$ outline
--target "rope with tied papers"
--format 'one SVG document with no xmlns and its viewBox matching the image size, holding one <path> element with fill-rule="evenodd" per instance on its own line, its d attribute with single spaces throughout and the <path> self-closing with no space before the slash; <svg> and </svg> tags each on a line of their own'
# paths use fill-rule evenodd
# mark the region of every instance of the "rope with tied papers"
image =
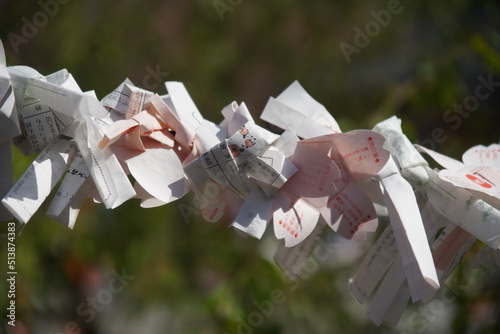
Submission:
<svg viewBox="0 0 500 334">
<path fill-rule="evenodd" d="M 261 239 L 267 228 L 272 228 L 279 243 L 275 261 L 290 278 L 296 278 L 307 258 L 313 251 L 318 237 L 327 226 L 344 238 L 357 242 L 365 241 L 367 233 L 378 230 L 378 216 L 388 216 L 390 221 L 349 283 L 352 294 L 360 304 L 372 299 L 367 315 L 376 325 L 385 322 L 397 324 L 409 300 L 430 302 L 476 240 L 487 245 L 477 256 L 477 262 L 490 266 L 492 258 L 499 264 L 500 228 L 500 145 L 476 146 L 464 153 L 463 163 L 422 147 L 412 145 L 401 129 L 401 120 L 392 117 L 376 125 L 373 130 L 357 130 L 343 133 L 329 112 L 309 95 L 298 82 L 294 82 L 276 98 L 271 97 L 260 118 L 284 131 L 278 135 L 256 124 L 245 104 L 233 102 L 221 110 L 224 119 L 219 125 L 204 119 L 182 82 L 165 82 L 168 94 L 159 95 L 136 86 L 128 79 L 99 101 L 93 92 L 83 92 L 72 75 L 64 69 L 46 76 L 27 66 L 6 66 L 3 45 L 0 51 L 0 191 L 3 205 L 0 209 L 0 220 L 27 224 L 51 193 L 55 193 L 47 212 L 48 216 L 71 229 L 76 224 L 79 211 L 87 198 L 113 209 L 133 198 L 140 198 L 143 209 L 166 205 L 193 191 L 204 219 L 210 222 L 228 221 L 239 233 Z M 13 183 L 11 144 L 28 156 L 39 154 L 17 182 Z M 431 169 L 421 153 L 425 153 L 441 165 L 443 170 Z"/>
</svg>

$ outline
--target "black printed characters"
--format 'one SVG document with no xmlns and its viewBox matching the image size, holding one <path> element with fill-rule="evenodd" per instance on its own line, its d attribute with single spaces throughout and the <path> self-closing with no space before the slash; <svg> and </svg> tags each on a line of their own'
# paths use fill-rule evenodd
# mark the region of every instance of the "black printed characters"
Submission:
<svg viewBox="0 0 500 334">
<path fill-rule="evenodd" d="M 248 129 L 244 126 L 243 126 L 237 131 L 242 135 L 244 143 L 240 145 L 235 144 L 231 144 L 230 143 L 229 148 L 233 157 L 237 157 L 248 148 L 252 146 L 256 143 L 257 139 L 253 136 L 250 133 Z"/>
</svg>

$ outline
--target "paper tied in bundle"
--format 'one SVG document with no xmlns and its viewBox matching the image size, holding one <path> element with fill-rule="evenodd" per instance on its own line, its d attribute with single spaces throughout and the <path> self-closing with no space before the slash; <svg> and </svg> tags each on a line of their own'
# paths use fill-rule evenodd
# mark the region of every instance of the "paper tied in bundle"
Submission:
<svg viewBox="0 0 500 334">
<path fill-rule="evenodd" d="M 405 256 L 398 243 L 394 231 L 395 225 L 391 223 L 387 226 L 364 259 L 355 276 L 349 282 L 351 293 L 361 305 L 376 291 L 367 310 L 368 317 L 379 326 L 384 321 L 397 323 L 410 298 L 409 283 L 407 279 L 407 273 L 404 269 L 403 258 Z M 405 141 L 406 137 L 397 137 L 397 130 L 400 124 L 395 118 L 392 122 L 384 122 L 373 129 L 385 136 L 386 140 L 383 146 L 390 151 L 393 168 L 400 171 L 401 175 L 414 180 L 413 174 L 426 176 L 425 171 L 418 170 L 419 167 L 425 169 L 420 164 L 427 164 L 417 152 L 416 156 L 406 152 L 407 147 L 412 147 L 411 143 Z M 412 206 L 412 214 L 416 215 L 421 219 L 420 212 Z M 424 220 L 420 221 L 425 230 L 424 235 L 429 232 Z M 421 242 L 423 247 L 429 247 L 427 237 Z M 411 231 L 407 231 L 408 237 L 412 238 Z M 401 160 L 399 156 L 404 156 L 407 160 Z M 434 267 L 432 261 L 426 265 Z M 432 294 L 427 293 L 426 299 Z M 409 196 L 403 192 L 402 196 Z M 408 224 L 409 229 L 413 226 Z"/>
<path fill-rule="evenodd" d="M 295 81 L 276 98 L 270 97 L 260 117 L 263 120 L 282 129 L 292 129 L 300 138 L 309 138 L 316 137 L 333 133 L 341 133 L 339 125 L 326 108 L 311 97 L 303 88 L 298 81 Z"/>
<path fill-rule="evenodd" d="M 331 154 L 335 157 L 335 152 L 339 152 L 342 159 L 336 159 L 343 162 L 349 177 L 358 182 L 369 179 L 374 180 L 378 183 L 379 187 L 371 185 L 369 194 L 373 198 L 383 199 L 381 204 L 386 206 L 395 238 L 402 261 L 402 271 L 409 284 L 409 288 L 413 301 L 425 300 L 432 296 L 439 287 L 439 283 L 430 248 L 415 196 L 412 187 L 401 175 L 397 164 L 388 151 L 383 148 L 385 138 L 377 133 L 372 132 L 355 131 L 345 134 L 339 134 L 340 130 L 336 122 L 323 106 L 313 99 L 309 95 L 296 81 L 275 99 L 271 98 L 260 117 L 281 128 L 291 128 L 294 132 L 301 133 L 306 140 L 301 141 L 298 147 L 303 143 L 314 142 L 318 133 L 330 133 L 329 138 L 330 143 L 323 150 L 329 149 Z M 310 120 L 301 124 L 294 121 L 294 117 L 286 116 L 288 114 L 296 116 L 301 115 Z M 339 218 L 336 214 L 331 217 L 325 216 L 328 225 L 336 227 L 335 220 Z M 279 264 L 289 263 L 282 251 L 277 260 Z M 373 207 L 373 202 L 364 199 L 360 202 Z M 372 138 L 371 144 L 364 143 L 368 138 Z M 305 253 L 312 251 L 312 246 L 303 252 Z M 297 258 L 303 261 L 306 255 Z M 353 141 L 348 141 L 350 135 Z M 301 267 L 295 264 L 295 268 Z M 293 241 L 288 241 L 293 245 Z"/>
<path fill-rule="evenodd" d="M 375 175 L 384 166 L 389 155 L 382 147 L 384 138 L 378 134 L 368 130 L 360 130 L 342 134 L 336 134 L 323 136 L 300 141 L 292 157 L 292 163 L 298 168 L 298 172 L 284 185 L 275 202 L 274 219 L 274 230 L 278 239 L 284 239 L 285 247 L 292 247 L 303 241 L 315 228 L 321 215 L 333 230 L 349 240 L 362 241 L 366 239 L 366 233 L 375 231 L 377 226 L 377 216 L 372 201 L 354 182 L 365 180 Z"/>
<path fill-rule="evenodd" d="M 21 133 L 15 100 L 13 87 L 6 63 L 5 55 L 3 45 L 0 39 L 0 198 L 3 198 L 13 186 L 12 153 L 11 142 L 12 138 L 19 136 Z M 0 221 L 12 220 L 13 216 L 4 206 L 0 206 Z"/>
<path fill-rule="evenodd" d="M 489 147 L 479 146 L 471 148 L 464 154 L 463 159 L 468 162 L 468 166 L 456 160 L 418 145 L 412 146 L 407 150 L 412 150 L 414 154 L 427 153 L 437 162 L 450 169 L 437 171 L 428 167 L 426 161 L 424 166 L 427 173 L 427 180 L 423 180 L 425 197 L 432 209 L 434 220 L 439 227 L 443 227 L 446 223 L 439 223 L 441 217 L 464 230 L 493 249 L 500 249 L 500 211 L 497 207 L 498 198 L 494 197 L 492 192 L 484 193 L 480 190 L 487 184 L 493 187 L 486 189 L 495 189 L 495 173 L 499 164 L 495 162 L 498 158 L 498 145 L 494 144 Z"/>
<path fill-rule="evenodd" d="M 340 128 L 335 120 L 326 109 L 306 92 L 298 82 L 294 82 L 275 99 L 270 98 L 261 116 L 262 119 L 283 129 L 290 129 L 301 137 L 314 139 L 300 141 L 291 159 L 298 171 L 281 190 L 275 202 L 273 219 L 275 233 L 278 239 L 284 239 L 284 247 L 292 247 L 300 243 L 310 235 L 316 227 L 321 215 L 325 218 L 327 223 L 336 231 L 347 238 L 359 241 L 364 240 L 367 231 L 375 231 L 377 224 L 377 217 L 370 199 L 356 185 L 344 165 L 342 150 L 349 150 L 349 158 L 354 156 L 358 163 L 364 164 L 368 155 L 368 142 L 365 146 L 356 140 L 364 136 L 361 132 L 337 136 L 327 135 L 340 132 Z M 373 148 L 377 139 L 369 136 Z M 355 176 L 363 178 L 360 173 Z M 379 163 L 382 157 L 377 157 Z"/>
<path fill-rule="evenodd" d="M 447 169 L 437 171 L 429 169 L 430 189 L 427 193 L 430 204 L 435 212 L 449 220 L 456 228 L 470 234 L 472 238 L 477 239 L 490 247 L 492 254 L 500 250 L 500 211 L 498 207 L 498 196 L 497 191 L 499 166 L 498 162 L 500 145 L 494 144 L 488 147 L 476 146 L 466 151 L 463 156 L 464 163 L 417 145 L 419 151 L 427 153 L 437 162 Z M 450 252 L 456 251 L 457 244 Z"/>
<path fill-rule="evenodd" d="M 421 146 L 417 145 L 419 151 L 426 153 L 445 169 L 439 171 L 439 178 L 456 186 L 467 190 L 476 197 L 481 199 L 500 210 L 500 145 L 496 144 L 492 144 L 487 147 L 480 145 L 472 147 L 463 154 L 461 162 L 449 157 Z"/>
<path fill-rule="evenodd" d="M 280 136 L 272 133 L 255 124 L 245 104 L 238 104 L 234 102 L 222 110 L 225 120 L 220 124 L 228 132 L 228 137 L 213 146 L 199 157 L 184 168 L 185 173 L 191 184 L 203 216 L 207 221 L 214 222 L 219 220 L 224 216 L 233 223 L 230 225 L 243 232 L 256 238 L 261 238 L 272 216 L 273 203 L 275 194 L 297 170 L 288 158 L 295 146 L 298 139 L 292 132 L 286 132 Z"/>
<path fill-rule="evenodd" d="M 374 126 L 374 130 L 381 133 L 387 138 L 385 147 L 390 151 L 402 174 L 415 189 L 422 219 L 431 248 L 435 265 L 441 284 L 448 279 L 464 255 L 472 247 L 477 237 L 487 242 L 487 236 L 498 236 L 500 230 L 496 223 L 500 218 L 499 212 L 481 200 L 472 200 L 465 190 L 440 179 L 437 172 L 429 167 L 426 161 L 403 133 L 401 127 L 401 120 L 392 117 Z M 402 270 L 403 264 L 396 247 L 395 237 L 391 226 L 388 226 L 367 255 L 350 284 L 352 294 L 360 303 L 364 303 L 376 289 L 367 314 L 377 325 L 385 321 L 393 324 L 397 324 L 410 298 L 408 284 Z M 436 294 L 430 294 L 423 302 L 430 302 Z M 488 212 L 492 216 L 485 220 L 484 212 Z"/>
<path fill-rule="evenodd" d="M 127 170 L 134 178 L 136 182 L 134 186 L 142 207 L 153 207 L 166 204 L 183 196 L 187 190 L 183 170 L 183 165 L 188 163 L 198 156 L 198 147 L 203 146 L 199 142 L 199 134 L 209 132 L 209 136 L 216 138 L 220 130 L 216 125 L 204 120 L 182 83 L 176 82 L 165 82 L 169 94 L 161 96 L 134 86 L 127 80 L 102 100 L 103 105 L 110 111 L 113 122 L 101 127 L 105 137 L 100 142 L 100 148 L 110 147 Z"/>
<path fill-rule="evenodd" d="M 330 226 L 349 239 L 361 228 L 354 239 L 365 240 L 363 231 L 371 225 L 366 223 L 370 220 L 377 218 L 370 201 L 368 209 L 364 208 L 366 199 L 353 183 L 340 160 L 332 138 L 318 138 L 318 142 L 310 141 L 300 141 L 293 155 L 292 160 L 299 168 L 297 175 L 285 186 L 278 199 L 280 203 L 276 208 L 274 219 L 275 232 L 277 237 L 284 240 L 287 248 L 298 244 L 310 235 L 315 228 L 322 212 L 326 216 Z M 284 129 L 290 129 L 300 137 L 305 138 L 311 138 L 341 132 L 337 123 L 325 107 L 312 98 L 296 80 L 276 98 L 271 97 L 261 115 L 262 119 L 277 127 Z M 326 210 L 328 203 L 335 206 L 337 213 L 330 217 L 331 213 Z M 351 191 L 354 199 L 361 199 L 361 204 L 354 204 L 350 196 Z M 343 209 L 348 210 L 345 217 L 340 213 Z M 338 192 L 335 205 L 332 198 Z M 337 221 L 339 214 L 344 218 Z M 348 221 L 345 225 L 342 221 Z"/>
<path fill-rule="evenodd" d="M 125 173 L 113 153 L 109 149 L 101 150 L 97 146 L 102 136 L 97 125 L 100 121 L 107 122 L 108 112 L 100 103 L 92 92 L 82 92 L 75 80 L 65 69 L 44 77 L 30 67 L 16 66 L 7 68 L 13 84 L 16 104 L 22 131 L 21 135 L 15 138 L 14 142 L 23 153 L 29 154 L 41 152 L 3 199 L 1 203 L 22 223 L 27 223 L 49 195 L 61 177 L 64 177 L 46 213 L 52 218 L 69 227 L 73 227 L 83 201 L 90 196 L 97 200 L 104 203 L 107 208 L 114 208 L 136 195 Z"/>
</svg>

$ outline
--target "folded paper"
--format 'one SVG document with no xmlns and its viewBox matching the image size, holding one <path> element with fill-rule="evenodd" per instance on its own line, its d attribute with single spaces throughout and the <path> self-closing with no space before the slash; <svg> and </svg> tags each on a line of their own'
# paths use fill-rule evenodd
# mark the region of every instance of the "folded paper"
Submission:
<svg viewBox="0 0 500 334">
<path fill-rule="evenodd" d="M 277 134 L 256 123 L 244 102 L 232 102 L 222 109 L 223 121 L 217 124 L 205 119 L 182 82 L 165 82 L 167 93 L 162 95 L 137 87 L 127 78 L 99 101 L 93 92 L 83 92 L 71 74 L 64 69 L 45 76 L 27 66 L 7 67 L 3 47 L 0 42 L 0 193 L 1 197 L 0 220 L 17 219 L 21 225 L 27 223 L 52 194 L 46 215 L 72 229 L 84 200 L 91 198 L 110 210 L 136 197 L 144 209 L 164 205 L 193 193 L 195 206 L 207 222 L 225 221 L 240 234 L 260 239 L 270 229 L 279 243 L 274 260 L 290 279 L 298 279 L 309 256 L 322 246 L 325 257 L 337 250 L 324 245 L 322 237 L 328 231 L 350 241 L 363 242 L 370 236 L 379 235 L 349 283 L 351 294 L 360 303 L 368 303 L 367 316 L 375 323 L 398 323 L 408 302 L 429 302 L 477 241 L 485 246 L 476 255 L 474 266 L 500 266 L 500 145 L 476 146 L 466 151 L 460 161 L 411 143 L 401 130 L 401 120 L 392 117 L 376 125 L 373 130 L 356 130 L 343 133 L 336 121 L 326 108 L 310 96 L 298 82 L 294 82 L 276 98 L 270 98 L 260 117 L 282 131 Z M 27 156 L 36 155 L 33 162 L 14 184 L 12 166 L 12 145 Z M 441 170 L 431 169 L 422 152 L 443 166 Z M 390 224 L 379 226 L 379 216 L 387 216 Z M 376 235 L 377 228 L 385 229 Z"/>
</svg>

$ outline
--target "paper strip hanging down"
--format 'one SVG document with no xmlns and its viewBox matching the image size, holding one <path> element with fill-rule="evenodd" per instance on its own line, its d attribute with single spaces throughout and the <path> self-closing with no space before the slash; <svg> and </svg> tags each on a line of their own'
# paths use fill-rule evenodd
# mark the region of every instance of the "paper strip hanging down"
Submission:
<svg viewBox="0 0 500 334">
<path fill-rule="evenodd" d="M 416 200 L 413 194 L 413 190 L 410 184 L 402 178 L 395 163 L 391 158 L 388 165 L 379 175 L 383 186 L 387 207 L 400 252 L 409 286 L 410 293 L 414 302 L 421 300 L 427 300 L 440 287 L 439 282 L 430 250 L 425 231 Z"/>
<path fill-rule="evenodd" d="M 218 220 L 226 215 L 233 221 L 231 225 L 241 231 L 256 238 L 261 238 L 272 215 L 273 201 L 273 196 L 297 170 L 281 150 L 290 152 L 290 146 L 294 146 L 296 142 L 290 132 L 286 132 L 282 137 L 271 133 L 255 124 L 245 104 L 238 105 L 233 103 L 222 111 L 226 121 L 222 123 L 230 137 L 212 147 L 184 168 L 186 176 L 194 189 L 204 217 L 210 221 Z M 204 195 L 207 185 L 213 187 L 215 181 L 217 193 L 226 193 L 208 197 Z M 228 198 L 227 191 L 237 195 L 237 200 L 232 199 L 230 207 L 224 198 Z"/>
<path fill-rule="evenodd" d="M 398 250 L 393 230 L 389 224 L 365 257 L 354 277 L 349 282 L 351 293 L 361 305 L 365 302 L 375 289 L 384 276 L 394 260 L 398 255 Z"/>
<path fill-rule="evenodd" d="M 472 147 L 463 154 L 463 163 L 457 161 L 421 146 L 416 145 L 419 151 L 426 153 L 442 166 L 447 169 L 439 171 L 439 178 L 452 184 L 457 187 L 466 189 L 472 194 L 488 203 L 497 209 L 500 209 L 500 145 L 493 144 L 487 147 L 481 145 Z"/>
<path fill-rule="evenodd" d="M 290 279 L 297 279 L 304 269 L 304 264 L 318 243 L 324 242 L 318 239 L 323 230 L 326 225 L 326 221 L 320 218 L 320 220 L 312 232 L 305 240 L 295 247 L 286 247 L 283 241 L 279 243 L 274 259 L 286 276 Z M 328 250 L 328 246 L 323 248 Z"/>
<path fill-rule="evenodd" d="M 467 195 L 465 190 L 448 185 L 438 177 L 436 171 L 429 169 L 426 161 L 421 157 L 419 153 L 402 133 L 399 120 L 394 117 L 378 124 L 375 128 L 388 138 L 386 147 L 390 150 L 402 170 L 401 172 L 419 192 L 419 205 L 426 208 L 422 213 L 422 220 L 431 222 L 436 226 L 434 229 L 426 228 L 427 235 L 432 238 L 438 228 L 447 227 L 438 237 L 432 247 L 439 278 L 441 281 L 445 281 L 457 265 L 462 257 L 470 249 L 476 238 L 460 228 L 456 228 L 455 224 L 466 227 L 470 233 L 480 236 L 480 230 L 484 231 L 489 226 L 479 222 L 479 212 L 483 213 L 483 219 L 486 223 L 489 214 L 494 217 L 497 212 L 482 201 L 478 201 Z M 402 291 L 396 295 L 399 301 L 393 301 L 391 306 L 387 309 L 380 305 L 373 306 L 371 313 L 374 321 L 379 322 L 385 320 L 396 324 L 402 314 L 395 305 L 400 305 L 406 297 Z M 459 165 L 458 161 L 442 156 L 441 159 L 450 165 Z M 491 237 L 499 234 L 490 229 L 488 233 Z M 489 243 L 494 245 L 494 237 Z M 467 210 L 460 210 L 461 207 L 467 207 Z M 372 311 L 377 310 L 378 317 Z M 428 302 L 432 296 L 423 301 Z M 454 205 L 446 205 L 447 201 Z M 478 222 L 470 224 L 471 220 Z M 366 268 L 359 270 L 365 272 Z M 384 315 L 382 309 L 386 310 Z"/>
<path fill-rule="evenodd" d="M 38 209 L 45 200 L 68 167 L 76 153 L 76 145 L 66 138 L 60 138 L 45 148 L 21 177 L 16 184 L 3 199 L 2 202 L 16 218 L 23 223 L 27 223 L 32 216 Z"/>
<path fill-rule="evenodd" d="M 102 136 L 96 124 L 95 119 L 105 119 L 108 113 L 105 109 L 92 94 L 84 93 L 36 79 L 30 78 L 26 89 L 28 94 L 41 100 L 55 110 L 75 119 L 78 125 L 74 133 L 74 139 L 96 185 L 102 200 L 107 208 L 115 208 L 135 195 L 135 192 L 115 155 L 107 148 L 101 149 L 97 146 Z"/>
<path fill-rule="evenodd" d="M 339 147 L 340 152 L 350 172 L 358 182 L 362 178 L 368 179 L 374 171 L 380 181 L 394 234 L 397 242 L 413 301 L 425 299 L 439 287 L 439 283 L 432 258 L 424 227 L 413 191 L 409 183 L 402 177 L 396 164 L 388 151 L 383 148 L 386 139 L 379 134 L 371 135 L 367 133 L 364 138 L 366 145 L 368 152 L 356 154 L 345 145 Z M 359 157 L 368 156 L 359 163 Z"/>
<path fill-rule="evenodd" d="M 331 228 L 346 238 L 358 241 L 364 240 L 367 232 L 373 232 L 377 226 L 377 220 L 374 207 L 370 199 L 361 189 L 356 186 L 353 175 L 346 165 L 345 154 L 341 151 L 357 152 L 358 163 L 363 160 L 368 158 L 368 147 L 359 139 L 368 133 L 378 135 L 370 131 L 356 131 L 348 134 L 334 134 L 306 140 L 299 142 L 291 161 L 298 167 L 298 172 L 283 188 L 277 200 L 274 218 L 275 233 L 278 238 L 285 238 L 285 245 L 290 247 L 299 243 L 309 235 L 314 229 L 320 216 L 323 216 Z M 360 180 L 376 175 L 376 167 L 373 173 L 367 172 L 365 176 L 355 175 Z"/>
<path fill-rule="evenodd" d="M 3 45 L 0 39 L 0 199 L 5 196 L 13 185 L 12 154 L 10 140 L 15 137 L 21 134 L 15 102 L 14 92 L 9 74 L 6 65 L 6 60 Z M 5 207 L 0 206 L 0 221 L 6 221 L 14 218 Z"/>
<path fill-rule="evenodd" d="M 311 138 L 334 133 L 341 133 L 340 129 L 336 121 L 325 108 L 325 107 L 312 98 L 296 80 L 276 98 L 270 98 L 261 115 L 262 119 L 282 129 L 292 129 L 299 137 L 306 138 Z"/>
<path fill-rule="evenodd" d="M 467 189 L 455 185 L 445 178 L 443 179 L 438 172 L 429 168 L 425 160 L 402 132 L 401 121 L 393 117 L 379 124 L 374 128 L 389 138 L 387 147 L 393 155 L 402 169 L 402 173 L 415 189 L 420 189 L 433 207 L 436 213 L 435 222 L 441 219 L 445 219 L 460 227 L 478 239 L 495 249 L 500 248 L 500 224 L 496 223 L 500 220 L 500 211 L 485 201 L 474 196 L 478 193 L 472 193 Z M 417 146 L 420 151 L 431 154 L 438 163 L 454 170 L 458 170 L 464 166 L 461 162 L 425 148 Z M 491 153 L 488 159 L 479 157 L 479 162 L 489 166 L 496 162 L 495 153 L 486 148 L 483 153 Z"/>
<path fill-rule="evenodd" d="M 346 143 L 337 147 L 345 161 L 350 174 L 357 182 L 377 175 L 384 190 L 384 196 L 403 261 L 406 274 L 409 281 L 411 295 L 414 301 L 425 299 L 434 293 L 439 286 L 438 280 L 427 239 L 412 187 L 403 179 L 395 162 L 389 156 L 389 152 L 380 147 L 384 144 L 385 139 L 379 135 L 381 139 L 377 147 L 375 139 L 379 136 L 371 136 L 372 140 L 356 149 L 351 151 Z M 310 106 L 314 105 L 314 101 L 303 98 L 307 93 L 297 85 L 293 85 L 288 89 L 294 89 L 299 97 L 309 102 L 304 104 L 296 103 L 295 110 L 289 110 L 294 98 L 283 98 L 281 107 L 277 106 L 275 102 L 271 99 L 263 114 L 263 118 L 273 124 L 282 128 L 290 127 L 299 131 L 300 125 L 295 122 L 293 117 L 284 117 L 296 112 L 313 116 Z M 335 130 L 322 124 L 322 117 L 315 125 L 311 125 L 311 129 L 322 126 L 321 131 L 328 131 L 332 134 Z M 362 167 L 369 161 L 373 163 L 372 171 L 377 163 L 379 167 L 372 176 L 368 167 L 365 171 Z M 304 138 L 312 134 L 303 132 Z M 302 209 L 302 203 L 297 200 Z M 305 210 L 302 215 L 308 214 Z M 296 221 L 300 218 L 295 215 Z M 311 215 L 309 220 L 314 220 Z M 319 131 L 319 129 L 310 132 Z"/>
<path fill-rule="evenodd" d="M 46 76 L 27 66 L 7 67 L 3 47 L 0 43 L 0 192 L 5 210 L 0 211 L 0 219 L 11 219 L 12 215 L 22 223 L 28 222 L 55 187 L 60 178 L 64 177 L 47 212 L 49 216 L 72 229 L 85 198 L 92 198 L 111 209 L 134 197 L 140 198 L 142 207 L 154 207 L 174 201 L 192 190 L 203 217 L 210 222 L 225 220 L 244 235 L 261 238 L 272 218 L 273 231 L 280 244 L 275 260 L 291 279 L 300 275 L 304 261 L 321 239 L 321 234 L 326 225 L 341 236 L 352 241 L 362 241 L 378 227 L 378 215 L 388 215 L 390 222 L 349 284 L 352 294 L 361 303 L 371 300 L 367 315 L 375 323 L 398 323 L 408 300 L 428 302 L 477 240 L 488 246 L 478 254 L 477 263 L 496 266 L 500 247 L 500 145 L 476 146 L 464 153 L 461 162 L 422 147 L 415 148 L 401 131 L 401 121 L 394 117 L 378 124 L 373 131 L 361 129 L 342 134 L 336 120 L 295 81 L 276 98 L 270 98 L 260 118 L 284 130 L 279 136 L 256 124 L 244 103 L 232 102 L 222 110 L 223 120 L 219 125 L 204 119 L 182 82 L 166 82 L 167 95 L 159 95 L 136 86 L 128 78 L 99 102 L 93 92 L 82 92 L 72 75 L 64 69 Z M 12 172 L 11 142 L 25 155 L 40 154 L 17 182 L 13 185 Z M 439 171 L 431 170 L 420 152 L 426 153 L 445 168 Z"/>
</svg>

